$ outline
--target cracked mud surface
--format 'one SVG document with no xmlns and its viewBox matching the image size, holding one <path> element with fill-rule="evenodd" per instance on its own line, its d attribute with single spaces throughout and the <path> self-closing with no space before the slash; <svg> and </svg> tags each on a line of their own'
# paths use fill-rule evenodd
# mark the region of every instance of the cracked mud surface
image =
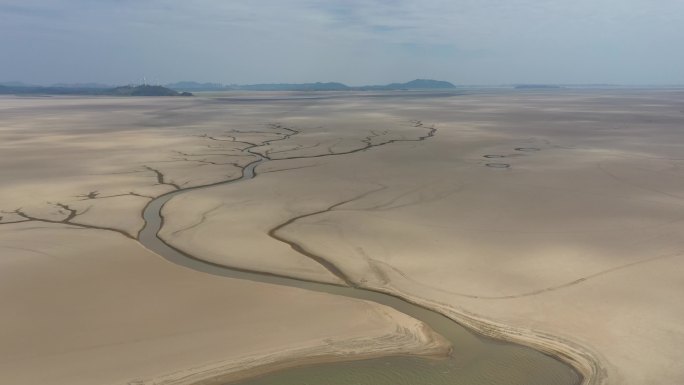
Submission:
<svg viewBox="0 0 684 385">
<path fill-rule="evenodd" d="M 351 101 L 342 110 L 328 109 L 333 101 L 268 102 L 259 106 L 259 120 L 243 109 L 260 103 L 224 100 L 211 105 L 230 109 L 232 121 L 223 120 L 217 107 L 187 108 L 187 116 L 174 123 L 163 106 L 142 118 L 129 111 L 129 120 L 101 121 L 97 131 L 84 108 L 44 137 L 26 134 L 20 105 L 2 116 L 13 142 L 2 141 L 4 180 L 12 180 L 2 187 L 1 230 L 21 226 L 33 231 L 54 225 L 91 231 L 98 227 L 134 238 L 142 225 L 139 212 L 152 198 L 167 192 L 239 178 L 243 167 L 261 156 L 272 160 L 257 167 L 259 178 L 244 184 L 189 193 L 170 202 L 164 236 L 209 260 L 228 264 L 253 263 L 262 269 L 324 281 L 346 279 L 355 284 L 390 291 L 448 313 L 478 328 L 477 319 L 494 320 L 500 328 L 483 323 L 499 339 L 534 331 L 544 344 L 555 340 L 592 351 L 603 364 L 593 370 L 599 381 L 613 384 L 676 384 L 684 375 L 676 366 L 681 330 L 678 321 L 684 312 L 677 298 L 682 268 L 682 178 L 680 93 L 634 93 L 555 95 L 544 100 L 522 98 L 511 102 L 504 94 L 412 100 L 413 111 L 403 111 L 403 101 L 375 99 L 374 104 Z M 512 167 L 504 173 L 485 170 L 483 154 L 505 154 Z M 302 262 L 297 247 L 323 259 L 337 268 L 337 278 L 317 263 Z M 416 117 L 439 126 L 439 137 L 421 144 L 405 141 L 430 132 Z M 90 151 L 89 135 L 104 128 L 110 141 Z M 659 115 L 644 127 L 644 115 Z M 18 171 L 34 167 L 33 176 Z M 39 149 L 28 158 L 26 148 Z M 249 251 L 257 243 L 263 252 Z M 354 199 L 381 186 L 386 188 Z M 11 245 L 18 253 L 23 245 Z"/>
<path fill-rule="evenodd" d="M 140 211 L 155 197 L 165 193 L 239 178 L 245 167 L 256 159 L 320 147 L 335 153 L 337 143 L 343 152 L 370 147 L 364 138 L 373 137 L 372 147 L 384 141 L 368 130 L 316 139 L 322 146 L 295 145 L 287 150 L 274 144 L 296 134 L 308 135 L 306 128 L 296 130 L 247 117 L 231 125 L 213 115 L 233 116 L 234 111 L 221 105 L 214 108 L 198 106 L 183 107 L 194 118 L 186 122 L 168 120 L 165 102 L 151 101 L 148 107 L 118 105 L 119 115 L 106 120 L 97 107 L 108 99 L 58 99 L 39 102 L 6 98 L 0 126 L 2 174 L 0 228 L 0 248 L 3 294 L 0 298 L 9 317 L 2 317 L 1 326 L 11 334 L 0 349 L 0 381 L 16 384 L 51 383 L 87 384 L 131 378 L 126 383 L 156 382 L 180 378 L 190 381 L 211 377 L 218 373 L 273 362 L 331 356 L 368 357 L 380 354 L 416 353 L 429 355 L 442 354 L 449 347 L 436 340 L 424 325 L 398 312 L 374 304 L 237 280 L 218 279 L 170 265 L 133 242 L 141 226 Z M 53 119 L 49 131 L 41 122 L 40 115 L 62 114 L 61 123 Z M 324 311 L 327 315 L 316 316 L 317 328 L 308 323 L 315 311 Z M 281 333 L 275 320 L 288 325 L 288 333 Z M 94 372 L 74 372 L 75 363 Z M 207 133 L 197 134 L 197 118 Z M 275 115 L 282 116 L 287 110 L 276 108 Z M 270 174 L 282 171 L 279 167 L 263 172 Z M 251 153 L 262 146 L 263 156 Z M 400 134 L 386 140 L 402 140 Z M 117 358 L 117 368 L 108 364 Z M 234 309 L 243 309 L 236 318 Z"/>
<path fill-rule="evenodd" d="M 278 173 L 266 173 L 248 184 L 192 194 L 195 199 L 215 199 L 226 204 L 190 238 L 171 239 L 172 243 L 191 248 L 202 242 L 201 254 L 212 260 L 211 235 L 215 228 L 251 223 L 251 231 L 265 233 L 277 226 L 279 239 L 326 260 L 360 286 L 385 289 L 444 310 L 458 308 L 476 319 L 489 315 L 500 324 L 544 331 L 544 335 L 578 344 L 603 360 L 593 370 L 600 383 L 638 383 L 648 381 L 665 384 L 684 378 L 684 373 L 665 363 L 676 361 L 676 347 L 666 336 L 681 332 L 672 322 L 684 313 L 672 288 L 680 286 L 676 278 L 682 268 L 682 175 L 678 104 L 683 95 L 665 92 L 642 95 L 637 93 L 559 96 L 543 101 L 532 99 L 512 102 L 501 96 L 479 96 L 431 102 L 429 121 L 436 121 L 440 130 L 437 140 L 425 142 L 409 160 L 394 147 L 318 162 L 286 160 Z M 504 154 L 509 171 L 483 173 L 483 154 Z M 256 206 L 238 204 L 241 196 L 270 203 L 266 211 L 279 214 L 271 218 L 260 215 Z M 191 197 L 170 202 L 169 213 L 186 214 L 180 207 L 190 203 Z M 648 114 L 667 116 L 646 128 L 637 123 Z M 337 204 L 380 186 L 387 188 L 344 205 Z M 251 241 L 281 250 L 264 237 L 253 237 Z M 239 244 L 245 234 L 238 234 L 223 241 Z M 640 348 L 660 358 L 644 360 Z M 628 331 L 635 326 L 645 333 L 637 337 Z M 633 303 L 633 284 L 638 284 L 638 300 Z M 625 345 L 640 347 L 625 356 Z M 539 113 L 523 112 L 533 104 Z M 630 113 L 612 115 L 614 108 Z M 659 108 L 640 107 L 647 102 Z M 168 222 L 171 229 L 181 223 Z M 612 126 L 610 133 L 599 128 Z M 287 184 L 296 179 L 300 186 Z M 625 344 L 612 344 L 616 338 Z M 635 311 L 643 316 L 630 317 Z"/>
</svg>

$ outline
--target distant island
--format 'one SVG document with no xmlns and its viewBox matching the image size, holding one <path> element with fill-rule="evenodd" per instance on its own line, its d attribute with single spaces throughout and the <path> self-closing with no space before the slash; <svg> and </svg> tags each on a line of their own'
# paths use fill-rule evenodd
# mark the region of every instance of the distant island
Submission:
<svg viewBox="0 0 684 385">
<path fill-rule="evenodd" d="M 63 83 L 46 86 L 32 85 L 19 82 L 12 82 L 0 83 L 0 94 L 29 95 L 82 95 L 105 96 L 194 96 L 191 92 L 202 91 L 386 91 L 409 90 L 447 90 L 457 88 L 454 84 L 444 81 L 425 79 L 417 79 L 404 83 L 394 83 L 383 85 L 350 86 L 337 82 L 293 83 L 276 83 L 236 85 L 224 85 L 216 83 L 202 83 L 190 81 L 185 81 L 168 84 L 164 86 L 156 85 L 130 85 L 117 87 L 93 83 L 67 84 Z"/>
<path fill-rule="evenodd" d="M 21 95 L 82 95 L 105 96 L 194 96 L 189 92 L 180 92 L 166 87 L 155 85 L 150 85 L 126 86 L 110 88 L 101 88 L 90 86 L 36 86 L 13 83 L 11 84 L 0 84 L 0 94 Z"/>
<path fill-rule="evenodd" d="M 118 96 L 193 96 L 190 92 L 179 92 L 169 88 L 161 86 L 147 85 L 143 85 L 141 86 L 127 86 L 119 87 L 108 90 L 111 95 Z"/>
<path fill-rule="evenodd" d="M 417 79 L 404 83 L 394 83 L 383 85 L 349 86 L 342 83 L 336 82 L 296 83 L 272 83 L 240 85 L 223 85 L 215 83 L 201 83 L 189 81 L 184 81 L 165 85 L 169 88 L 180 91 L 228 91 L 232 90 L 253 91 L 368 91 L 391 90 L 423 90 L 446 89 L 453 89 L 457 87 L 450 82 L 444 81 L 425 79 Z"/>
</svg>

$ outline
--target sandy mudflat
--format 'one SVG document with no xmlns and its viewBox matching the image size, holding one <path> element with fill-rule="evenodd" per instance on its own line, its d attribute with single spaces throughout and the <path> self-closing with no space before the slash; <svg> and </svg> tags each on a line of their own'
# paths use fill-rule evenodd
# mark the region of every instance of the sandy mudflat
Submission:
<svg viewBox="0 0 684 385">
<path fill-rule="evenodd" d="M 441 96 L 412 93 L 367 94 L 331 93 L 320 99 L 296 99 L 287 94 L 257 102 L 252 94 L 210 99 L 0 98 L 0 286 L 1 319 L 0 382 L 16 384 L 57 383 L 188 383 L 247 367 L 301 361 L 405 352 L 436 353 L 446 349 L 419 323 L 376 304 L 206 275 L 172 265 L 140 247 L 134 239 L 143 223 L 139 212 L 152 198 L 169 191 L 234 179 L 257 154 L 266 158 L 254 180 L 188 192 L 172 199 L 164 209 L 166 224 L 161 233 L 172 245 L 211 262 L 337 284 L 343 280 L 398 294 L 430 306 L 499 338 L 517 340 L 578 361 L 594 383 L 671 385 L 684 382 L 679 350 L 684 342 L 684 309 L 679 298 L 684 289 L 684 149 L 684 93 L 675 90 L 504 92 Z M 326 259 L 345 275 L 336 276 L 310 256 Z"/>
<path fill-rule="evenodd" d="M 347 155 L 281 161 L 259 166 L 263 173 L 251 182 L 194 192 L 170 201 L 165 210 L 168 221 L 164 237 L 179 248 L 197 251 L 197 256 L 220 262 L 218 256 L 227 245 L 238 244 L 247 251 L 254 242 L 278 255 L 290 252 L 284 244 L 267 232 L 278 227 L 277 236 L 333 263 L 358 284 L 398 293 L 480 326 L 495 324 L 489 331 L 582 359 L 587 365 L 597 359 L 592 382 L 612 384 L 675 384 L 684 382 L 680 350 L 684 342 L 684 306 L 682 301 L 684 264 L 684 95 L 681 91 L 637 90 L 633 91 L 571 91 L 476 94 L 439 98 L 354 99 L 316 102 L 282 124 L 320 120 L 324 136 L 336 131 L 328 127 L 345 125 L 345 116 L 352 116 L 350 128 L 367 118 L 367 129 L 385 130 L 415 120 L 438 127 L 437 135 L 428 141 L 397 143 Z M 246 264 L 237 254 L 224 263 Z M 245 233 L 226 231 L 239 223 Z M 283 269 L 277 257 L 274 264 L 263 269 Z M 409 124 L 404 137 L 417 134 Z"/>
<path fill-rule="evenodd" d="M 449 346 L 420 322 L 381 305 L 296 289 L 213 276 L 173 265 L 141 247 L 134 239 L 142 225 L 141 210 L 154 196 L 177 189 L 228 180 L 240 176 L 240 167 L 255 158 L 241 150 L 246 144 L 233 142 L 239 134 L 239 141 L 266 141 L 283 137 L 288 131 L 271 127 L 272 120 L 290 111 L 292 106 L 266 106 L 251 110 L 208 100 L 75 98 L 28 99 L 0 97 L 0 310 L 0 384 L 186 384 L 269 364 L 268 368 L 317 360 L 355 359 L 386 354 L 444 354 Z M 326 269 L 294 253 L 289 267 L 296 270 L 301 260 L 300 274 L 323 281 L 338 281 Z M 347 141 L 354 142 L 356 133 L 349 133 Z"/>
<path fill-rule="evenodd" d="M 2 343 L 0 347 L 0 382 L 8 384 L 185 384 L 270 363 L 297 363 L 298 360 L 353 359 L 381 354 L 415 353 L 420 354 L 443 354 L 448 346 L 416 320 L 381 305 L 296 289 L 208 275 L 172 265 L 118 234 L 97 230 L 74 230 L 62 225 L 15 224 L 3 227 L 0 233 L 0 292 Z"/>
</svg>

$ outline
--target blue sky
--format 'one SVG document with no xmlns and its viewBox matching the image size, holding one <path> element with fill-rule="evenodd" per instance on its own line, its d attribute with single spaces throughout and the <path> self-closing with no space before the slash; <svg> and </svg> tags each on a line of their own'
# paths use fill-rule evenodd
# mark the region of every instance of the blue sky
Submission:
<svg viewBox="0 0 684 385">
<path fill-rule="evenodd" d="M 340 81 L 351 85 L 385 83 L 421 78 L 443 79 L 459 84 L 564 83 L 684 84 L 684 1 L 680 0 L 375 0 L 255 0 L 251 1 L 205 0 L 0 0 L 0 81 L 18 80 L 32 83 L 83 82 L 130 83 L 146 77 L 160 83 L 188 80 L 234 83 Z"/>
</svg>

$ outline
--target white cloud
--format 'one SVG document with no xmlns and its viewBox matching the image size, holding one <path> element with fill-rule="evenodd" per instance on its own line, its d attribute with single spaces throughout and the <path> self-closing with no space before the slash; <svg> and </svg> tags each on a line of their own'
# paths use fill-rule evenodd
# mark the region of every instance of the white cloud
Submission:
<svg viewBox="0 0 684 385">
<path fill-rule="evenodd" d="M 232 82 L 336 80 L 356 83 L 392 81 L 421 76 L 437 77 L 463 83 L 486 83 L 540 81 L 577 82 L 684 82 L 671 67 L 684 64 L 684 55 L 675 49 L 684 38 L 684 2 L 677 0 L 440 0 L 405 1 L 401 0 L 289 0 L 228 1 L 224 0 L 113 0 L 97 1 L 75 0 L 0 0 L 0 44 L 8 54 L 0 64 L 0 77 L 32 81 L 123 81 L 151 71 L 166 80 L 192 79 Z M 659 77 L 658 72 L 671 74 L 664 78 Z"/>
</svg>

